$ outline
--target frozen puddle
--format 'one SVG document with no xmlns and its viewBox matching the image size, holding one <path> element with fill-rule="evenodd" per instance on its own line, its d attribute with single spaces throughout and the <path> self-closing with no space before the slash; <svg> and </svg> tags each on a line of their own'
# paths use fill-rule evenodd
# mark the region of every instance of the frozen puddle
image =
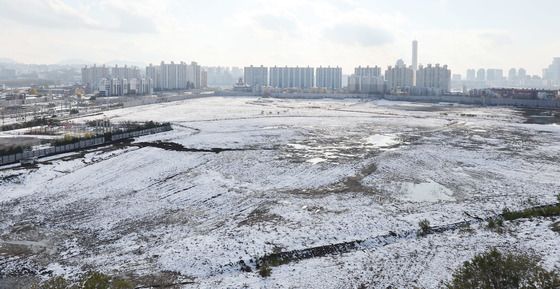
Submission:
<svg viewBox="0 0 560 289">
<path fill-rule="evenodd" d="M 326 162 L 327 160 L 323 158 L 313 158 L 306 161 L 313 164 L 314 164 L 323 163 L 321 162 Z"/>
<path fill-rule="evenodd" d="M 431 180 L 429 182 L 421 183 L 411 183 L 407 182 L 399 184 L 399 191 L 404 195 L 404 199 L 416 202 L 429 202 L 446 201 L 450 201 L 454 200 L 452 191 L 440 184 Z"/>
<path fill-rule="evenodd" d="M 368 144 L 377 148 L 384 148 L 392 146 L 398 144 L 399 142 L 396 136 L 394 135 L 390 135 L 376 134 L 371 136 L 366 139 L 367 144 Z"/>
</svg>

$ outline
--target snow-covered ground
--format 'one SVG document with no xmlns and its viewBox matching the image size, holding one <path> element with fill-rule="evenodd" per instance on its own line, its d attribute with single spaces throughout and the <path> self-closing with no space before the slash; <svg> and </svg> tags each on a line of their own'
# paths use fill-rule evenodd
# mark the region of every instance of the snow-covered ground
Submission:
<svg viewBox="0 0 560 289">
<path fill-rule="evenodd" d="M 186 288 L 354 288 L 362 284 L 377 288 L 398 287 L 435 288 L 450 277 L 453 270 L 475 254 L 493 246 L 509 249 L 530 250 L 544 257 L 543 264 L 549 268 L 560 266 L 560 236 L 548 228 L 554 219 L 506 223 L 506 233 L 495 233 L 477 225 L 467 232 L 457 230 L 421 238 L 409 238 L 385 246 L 293 262 L 273 268 L 271 277 L 261 278 L 257 272 L 243 272 L 235 264 L 241 260 L 248 262 L 271 252 L 294 250 L 371 238 L 390 233 L 417 229 L 419 220 L 426 219 L 433 225 L 442 225 L 497 214 L 505 208 L 516 209 L 555 202 L 560 189 L 560 126 L 525 124 L 521 113 L 508 108 L 485 108 L 444 104 L 437 105 L 382 101 L 367 102 L 355 100 L 291 100 L 212 97 L 108 111 L 105 116 L 116 121 L 170 121 L 174 131 L 137 138 L 138 146 L 125 144 L 52 158 L 32 168 L 11 167 L 0 171 L 0 272 L 17 277 L 25 270 L 69 275 L 93 268 L 111 274 L 149 275 L 159 272 L 173 272 L 195 282 Z M 163 149 L 155 145 L 158 141 L 175 145 Z M 220 153 L 206 152 L 213 149 L 223 149 Z"/>
</svg>

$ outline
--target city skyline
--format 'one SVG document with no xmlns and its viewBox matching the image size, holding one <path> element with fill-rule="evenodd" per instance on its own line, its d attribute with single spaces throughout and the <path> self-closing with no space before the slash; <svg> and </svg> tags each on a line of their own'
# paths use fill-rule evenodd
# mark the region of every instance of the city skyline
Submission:
<svg viewBox="0 0 560 289">
<path fill-rule="evenodd" d="M 71 62 L 104 63 L 118 60 L 130 63 L 148 64 L 167 59 L 182 59 L 199 62 L 206 66 L 286 65 L 291 66 L 341 66 L 345 75 L 358 66 L 372 65 L 389 66 L 401 57 L 408 65 L 412 64 L 410 42 L 414 39 L 419 41 L 418 64 L 447 64 L 453 72 L 464 75 L 468 68 L 525 68 L 529 74 L 540 75 L 560 49 L 560 41 L 553 38 L 554 28 L 547 22 L 560 5 L 553 1 L 541 1 L 539 5 L 548 7 L 526 16 L 526 11 L 531 11 L 532 3 L 519 2 L 513 5 L 505 1 L 484 2 L 480 1 L 424 1 L 420 3 L 402 0 L 386 3 L 379 1 L 286 1 L 271 3 L 258 0 L 248 0 L 232 3 L 221 1 L 210 3 L 199 1 L 100 1 L 56 0 L 42 1 L 29 0 L 16 3 L 5 1 L 0 2 L 0 23 L 4 28 L 1 38 L 13 40 L 9 44 L 0 48 L 0 58 L 6 58 L 25 63 L 50 63 Z M 483 19 L 474 19 L 480 11 L 493 16 Z"/>
</svg>

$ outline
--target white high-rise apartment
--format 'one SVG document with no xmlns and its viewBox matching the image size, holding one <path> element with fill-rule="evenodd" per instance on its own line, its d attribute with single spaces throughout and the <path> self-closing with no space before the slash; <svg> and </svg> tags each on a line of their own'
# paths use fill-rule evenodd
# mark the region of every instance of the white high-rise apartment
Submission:
<svg viewBox="0 0 560 289">
<path fill-rule="evenodd" d="M 354 74 L 348 78 L 348 87 L 349 91 L 353 92 L 362 93 L 380 93 L 384 92 L 385 85 L 383 76 L 380 67 L 376 66 L 372 67 L 362 67 L 360 66 L 354 69 Z"/>
<path fill-rule="evenodd" d="M 244 80 L 246 84 L 252 87 L 264 87 L 268 85 L 268 67 L 265 67 L 261 65 L 260 67 L 255 67 L 251 65 L 252 66 L 246 67 L 244 69 Z"/>
<path fill-rule="evenodd" d="M 476 79 L 476 70 L 474 69 L 468 69 L 466 73 L 466 80 L 469 81 L 475 81 Z"/>
<path fill-rule="evenodd" d="M 191 62 L 191 64 L 190 65 L 186 65 L 186 76 L 187 86 L 191 86 L 189 88 L 200 89 L 202 85 L 201 77 L 202 71 L 200 64 L 199 66 L 197 62 Z"/>
<path fill-rule="evenodd" d="M 450 90 L 451 76 L 451 72 L 446 65 L 441 66 L 437 64 L 433 66 L 429 64 L 425 67 L 421 65 L 420 66 L 417 72 L 417 83 L 416 87 L 422 89 L 427 89 L 439 93 L 447 92 Z"/>
<path fill-rule="evenodd" d="M 487 69 L 486 72 L 486 80 L 490 82 L 497 82 L 502 81 L 504 80 L 503 71 L 502 69 Z"/>
<path fill-rule="evenodd" d="M 315 78 L 314 68 L 310 67 L 275 67 L 270 68 L 270 86 L 276 88 L 288 88 L 309 89 L 314 87 L 314 76 Z"/>
<path fill-rule="evenodd" d="M 101 80 L 107 78 L 111 77 L 111 72 L 109 68 L 104 65 L 100 66 L 93 65 L 92 67 L 86 66 L 81 69 L 82 77 L 82 84 L 85 87 L 86 93 L 92 93 L 97 90 Z"/>
<path fill-rule="evenodd" d="M 552 64 L 551 64 L 544 70 L 543 71 L 543 78 L 548 81 L 553 85 L 557 84 L 556 85 L 560 84 L 560 57 L 555 57 L 553 60 Z"/>
<path fill-rule="evenodd" d="M 201 67 L 195 62 L 193 62 L 189 65 L 182 61 L 177 64 L 172 61 L 169 65 L 162 61 L 159 66 L 154 66 L 151 64 L 146 67 L 146 76 L 153 81 L 155 90 L 161 91 L 168 90 L 172 90 L 197 89 L 201 87 Z"/>
<path fill-rule="evenodd" d="M 407 67 L 402 60 L 398 60 L 395 67 L 389 66 L 385 73 L 385 78 L 387 82 L 387 86 L 389 90 L 409 89 L 413 86 L 413 82 L 414 72 L 412 66 Z"/>
<path fill-rule="evenodd" d="M 478 81 L 486 81 L 486 70 L 482 68 L 481 68 L 477 70 L 476 79 Z"/>
<path fill-rule="evenodd" d="M 124 79 L 141 78 L 141 74 L 140 71 L 137 67 L 128 67 L 126 64 L 124 67 L 120 67 L 117 65 L 111 69 L 111 76 L 114 77 Z"/>
<path fill-rule="evenodd" d="M 338 67 L 320 67 L 316 69 L 316 86 L 319 88 L 323 88 L 331 90 L 337 90 L 342 88 L 342 68 Z"/>
<path fill-rule="evenodd" d="M 141 95 L 146 94 L 150 94 L 153 92 L 152 85 L 152 81 L 143 78 L 138 67 L 130 67 L 126 66 L 122 67 L 117 66 L 110 68 L 103 66 L 99 67 L 95 65 L 95 66 L 82 68 L 82 81 L 86 89 L 86 93 L 98 93 L 105 96 L 122 96 L 131 94 L 137 94 Z M 139 90 L 134 87 L 131 91 L 131 83 L 135 84 L 139 82 L 142 83 L 146 83 L 143 89 Z"/>
</svg>

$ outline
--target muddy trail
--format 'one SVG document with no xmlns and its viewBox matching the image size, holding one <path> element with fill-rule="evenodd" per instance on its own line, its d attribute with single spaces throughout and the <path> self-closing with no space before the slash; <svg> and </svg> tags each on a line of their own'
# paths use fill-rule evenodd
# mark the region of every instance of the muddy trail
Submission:
<svg viewBox="0 0 560 289">
<path fill-rule="evenodd" d="M 421 237 L 433 234 L 439 234 L 469 227 L 470 225 L 479 224 L 490 220 L 505 219 L 513 213 L 508 211 L 497 215 L 485 218 L 481 218 L 465 214 L 473 219 L 454 223 L 438 226 L 433 226 L 423 229 L 419 229 L 407 230 L 399 232 L 390 232 L 386 234 L 359 240 L 326 245 L 302 249 L 268 254 L 248 261 L 242 260 L 236 263 L 227 265 L 236 266 L 243 271 L 249 271 L 265 266 L 273 267 L 282 265 L 307 259 L 323 257 L 331 255 L 347 253 L 360 250 L 372 250 L 396 243 Z M 551 209 L 559 209 L 560 203 L 555 204 L 538 206 L 525 209 L 517 212 L 536 211 Z M 519 219 L 526 218 L 521 216 Z"/>
</svg>

